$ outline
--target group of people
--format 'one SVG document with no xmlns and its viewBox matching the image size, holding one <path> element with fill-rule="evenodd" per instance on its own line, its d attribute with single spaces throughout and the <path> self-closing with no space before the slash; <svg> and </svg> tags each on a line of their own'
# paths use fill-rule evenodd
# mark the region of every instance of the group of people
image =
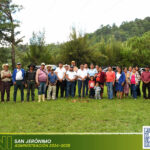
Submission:
<svg viewBox="0 0 150 150">
<path fill-rule="evenodd" d="M 33 102 L 35 99 L 35 88 L 38 87 L 38 102 L 52 99 L 54 100 L 58 98 L 59 94 L 61 98 L 75 97 L 77 92 L 79 98 L 89 96 L 89 98 L 98 99 L 103 99 L 104 87 L 106 83 L 107 89 L 108 99 L 113 99 L 116 95 L 118 99 L 122 99 L 124 96 L 128 97 L 130 92 L 132 97 L 136 100 L 138 96 L 142 96 L 141 95 L 140 85 L 142 81 L 142 87 L 143 95 L 144 99 L 150 99 L 150 75 L 149 66 L 145 67 L 145 71 L 141 74 L 138 67 L 122 68 L 118 66 L 114 72 L 110 65 L 107 72 L 103 72 L 102 67 L 98 66 L 99 65 L 94 66 L 94 64 L 90 64 L 90 69 L 87 64 L 81 64 L 79 68 L 76 65 L 75 61 L 71 61 L 71 65 L 63 65 L 63 63 L 59 63 L 58 67 L 56 68 L 50 65 L 45 65 L 45 63 L 41 63 L 40 69 L 36 69 L 36 65 L 32 64 L 27 67 L 30 68 L 26 71 L 21 67 L 21 63 L 17 63 L 17 67 L 13 70 L 13 74 L 9 69 L 9 65 L 5 63 L 2 67 L 3 69 L 1 72 L 1 101 L 4 102 L 5 90 L 7 94 L 7 101 L 10 101 L 10 87 L 14 84 L 14 92 L 13 99 L 16 103 L 17 92 L 19 88 L 21 92 L 21 102 L 24 102 L 24 88 L 27 88 L 27 101 L 30 101 L 30 94 Z M 77 89 L 77 84 L 78 86 L 78 92 Z"/>
</svg>

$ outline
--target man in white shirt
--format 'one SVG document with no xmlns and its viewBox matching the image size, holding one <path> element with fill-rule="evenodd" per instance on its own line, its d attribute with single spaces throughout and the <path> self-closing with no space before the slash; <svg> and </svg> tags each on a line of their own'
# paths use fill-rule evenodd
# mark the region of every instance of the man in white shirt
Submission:
<svg viewBox="0 0 150 150">
<path fill-rule="evenodd" d="M 88 71 L 84 70 L 84 65 L 82 64 L 81 63 L 80 68 L 77 73 L 78 79 L 78 94 L 80 98 L 81 96 L 81 88 L 82 90 L 82 97 L 86 96 L 85 95 L 85 83 L 87 76 L 87 72 Z"/>
<path fill-rule="evenodd" d="M 25 82 L 24 84 L 25 78 L 25 70 L 21 68 L 21 63 L 17 63 L 17 67 L 18 68 L 14 69 L 12 76 L 12 80 L 14 85 L 14 102 L 16 102 L 17 91 L 19 87 L 21 91 L 21 102 L 25 101 L 24 100 L 24 86 Z"/>
<path fill-rule="evenodd" d="M 74 90 L 75 86 L 75 82 L 77 77 L 77 73 L 74 71 L 73 70 L 74 67 L 72 66 L 70 66 L 70 70 L 69 71 L 68 70 L 66 74 L 67 84 L 67 90 L 66 97 L 69 97 L 70 94 L 73 98 L 75 95 Z"/>
<path fill-rule="evenodd" d="M 59 88 L 61 88 L 61 98 L 65 97 L 64 96 L 65 86 L 65 78 L 66 72 L 65 68 L 64 68 L 62 63 L 59 63 L 59 67 L 55 70 L 55 72 L 57 76 L 58 82 L 57 80 L 56 89 L 56 96 L 58 99 Z"/>
</svg>

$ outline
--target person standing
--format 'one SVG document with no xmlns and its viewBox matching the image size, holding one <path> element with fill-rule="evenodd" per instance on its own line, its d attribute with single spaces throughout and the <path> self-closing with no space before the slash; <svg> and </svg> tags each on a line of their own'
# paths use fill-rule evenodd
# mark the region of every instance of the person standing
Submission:
<svg viewBox="0 0 150 150">
<path fill-rule="evenodd" d="M 106 79 L 107 91 L 108 97 L 109 99 L 113 99 L 113 88 L 115 81 L 115 73 L 116 72 L 112 71 L 112 66 L 111 68 L 109 65 L 108 70 L 106 73 Z"/>
<path fill-rule="evenodd" d="M 89 77 L 94 76 L 95 79 L 97 73 L 98 73 L 96 69 L 95 67 L 94 69 L 94 64 L 92 64 L 91 63 L 90 68 L 88 72 L 88 77 L 91 78 Z"/>
<path fill-rule="evenodd" d="M 52 68 L 50 73 L 49 71 L 48 78 L 49 83 L 48 90 L 48 96 L 47 97 L 49 101 L 51 98 L 54 100 L 56 99 L 56 91 L 57 77 L 55 73 L 54 72 L 55 69 L 53 68 Z M 52 98 L 51 96 L 52 94 Z"/>
<path fill-rule="evenodd" d="M 90 78 L 87 77 L 85 81 L 86 94 L 87 97 L 88 93 L 88 87 L 89 89 L 88 84 Z M 89 71 L 88 64 L 84 64 L 84 70 L 88 72 Z"/>
<path fill-rule="evenodd" d="M 139 78 L 138 79 L 138 83 L 136 91 L 137 89 L 137 96 L 139 96 L 140 98 L 141 94 L 140 87 L 141 75 L 139 69 L 139 67 L 137 65 L 135 68 Z"/>
<path fill-rule="evenodd" d="M 116 86 L 117 98 L 120 99 L 118 98 L 122 99 L 123 95 L 123 89 L 125 81 L 125 73 L 123 72 L 121 67 L 118 67 L 118 70 L 116 74 Z"/>
<path fill-rule="evenodd" d="M 128 72 L 127 68 L 125 66 L 124 70 L 125 76 L 126 78 L 124 86 L 124 90 L 123 91 L 125 95 L 125 97 L 128 97 L 129 93 L 129 87 L 130 79 L 129 81 L 130 74 Z"/>
<path fill-rule="evenodd" d="M 101 99 L 100 93 L 101 89 L 99 85 L 99 82 L 96 82 L 96 84 L 94 88 L 95 90 L 95 99 Z"/>
<path fill-rule="evenodd" d="M 31 93 L 32 101 L 36 100 L 35 99 L 35 82 L 36 84 L 35 79 L 36 75 L 35 66 L 36 65 L 31 64 L 27 67 L 30 69 L 26 72 L 25 80 L 26 82 L 25 86 L 27 89 L 27 100 L 29 103 L 30 95 L 30 91 Z"/>
<path fill-rule="evenodd" d="M 25 70 L 21 68 L 21 63 L 17 63 L 17 67 L 18 68 L 14 69 L 12 76 L 12 80 L 14 85 L 14 102 L 16 102 L 17 91 L 18 89 L 19 88 L 21 92 L 21 102 L 25 101 L 24 100 L 24 92 L 25 78 Z"/>
<path fill-rule="evenodd" d="M 94 98 L 95 94 L 95 88 L 94 90 L 95 84 L 94 78 L 95 77 L 91 76 L 89 82 L 88 86 L 89 84 L 89 89 L 90 95 L 89 93 L 89 98 Z"/>
<path fill-rule="evenodd" d="M 51 65 L 47 65 L 46 68 L 47 73 L 48 75 L 51 71 Z M 46 100 L 47 98 L 48 85 L 46 86 L 45 95 Z"/>
<path fill-rule="evenodd" d="M 82 97 L 85 97 L 85 81 L 87 77 L 87 71 L 84 70 L 84 65 L 82 64 L 81 63 L 80 68 L 77 73 L 78 79 L 78 94 L 80 99 L 81 95 L 81 89 L 82 91 Z"/>
<path fill-rule="evenodd" d="M 36 75 L 36 82 L 38 86 L 38 102 L 41 102 L 41 97 L 44 103 L 45 100 L 45 97 L 46 85 L 48 85 L 48 75 L 45 68 L 45 63 L 41 63 L 41 65 L 40 69 L 37 70 Z"/>
<path fill-rule="evenodd" d="M 6 90 L 7 96 L 7 102 L 11 101 L 10 100 L 10 86 L 11 78 L 12 74 L 11 76 L 11 71 L 9 71 L 9 65 L 7 64 L 3 64 L 2 66 L 3 70 L 1 72 L 1 102 L 4 102 L 4 98 L 5 92 Z"/>
<path fill-rule="evenodd" d="M 130 81 L 131 87 L 132 95 L 135 100 L 137 99 L 137 87 L 139 80 L 139 78 L 135 68 L 134 69 L 133 67 L 132 72 L 130 75 Z"/>
<path fill-rule="evenodd" d="M 145 71 L 142 73 L 141 77 L 143 84 L 142 88 L 143 92 L 143 95 L 144 99 L 150 99 L 150 74 L 149 67 L 145 67 Z M 146 89 L 148 89 L 148 98 L 146 95 Z"/>
<path fill-rule="evenodd" d="M 73 61 L 71 62 L 71 66 L 73 66 L 73 72 L 74 70 L 77 74 L 78 68 L 76 65 L 76 63 L 77 62 Z M 76 96 L 76 92 L 77 80 L 75 80 L 75 85 L 74 92 Z"/>
<path fill-rule="evenodd" d="M 65 79 L 66 71 L 64 67 L 63 68 L 63 63 L 59 63 L 59 67 L 55 70 L 55 72 L 57 76 L 56 92 L 56 98 L 58 98 L 59 88 L 61 89 L 61 98 L 65 97 L 64 96 L 65 86 Z"/>
<path fill-rule="evenodd" d="M 74 90 L 75 86 L 75 82 L 77 77 L 77 73 L 74 71 L 73 70 L 73 66 L 70 66 L 70 70 L 66 72 L 67 87 L 67 93 L 66 97 L 69 97 L 70 94 L 72 98 L 75 96 Z"/>
<path fill-rule="evenodd" d="M 101 94 L 100 92 L 101 98 L 103 98 L 104 88 L 104 84 L 106 80 L 106 76 L 105 72 L 102 71 L 102 67 L 99 67 L 98 73 L 96 75 L 96 82 L 99 82 L 99 86 L 101 87 Z"/>
</svg>

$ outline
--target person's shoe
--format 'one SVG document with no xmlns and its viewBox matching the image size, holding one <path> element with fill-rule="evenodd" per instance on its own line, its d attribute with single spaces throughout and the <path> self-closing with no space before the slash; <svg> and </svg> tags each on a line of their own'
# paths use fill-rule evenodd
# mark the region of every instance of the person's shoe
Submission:
<svg viewBox="0 0 150 150">
<path fill-rule="evenodd" d="M 38 98 L 38 102 L 41 102 L 41 95 L 39 95 Z"/>
</svg>

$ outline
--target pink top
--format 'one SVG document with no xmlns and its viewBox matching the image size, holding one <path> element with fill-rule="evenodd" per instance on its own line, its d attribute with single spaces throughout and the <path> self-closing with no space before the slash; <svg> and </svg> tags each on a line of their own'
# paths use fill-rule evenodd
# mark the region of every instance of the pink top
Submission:
<svg viewBox="0 0 150 150">
<path fill-rule="evenodd" d="M 114 82 L 115 80 L 115 72 L 113 71 L 109 72 L 111 71 L 107 71 L 106 74 L 106 82 Z"/>
<path fill-rule="evenodd" d="M 134 73 L 131 77 L 131 84 L 136 84 L 135 80 L 135 76 Z"/>
<path fill-rule="evenodd" d="M 45 71 L 42 71 L 40 68 L 38 75 L 38 81 L 41 82 L 46 82 L 47 80 L 47 75 Z"/>
</svg>

